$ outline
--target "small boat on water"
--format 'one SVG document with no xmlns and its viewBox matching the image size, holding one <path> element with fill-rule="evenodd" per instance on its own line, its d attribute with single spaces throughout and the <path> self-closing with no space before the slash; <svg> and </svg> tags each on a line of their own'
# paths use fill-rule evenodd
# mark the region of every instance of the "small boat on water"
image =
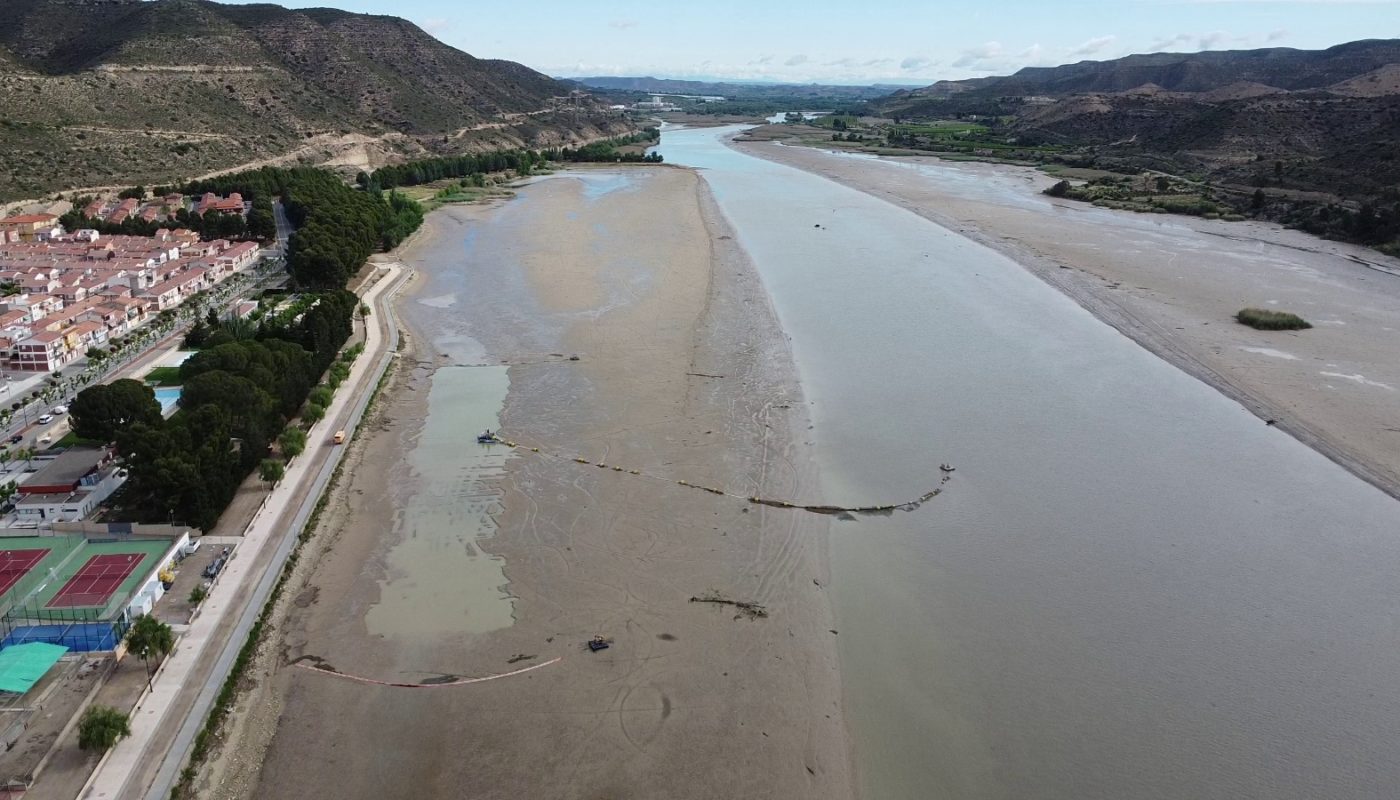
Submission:
<svg viewBox="0 0 1400 800">
<path fill-rule="evenodd" d="M 485 444 L 493 443 L 497 441 L 497 436 L 489 429 L 488 429 L 477 435 L 477 442 Z"/>
</svg>

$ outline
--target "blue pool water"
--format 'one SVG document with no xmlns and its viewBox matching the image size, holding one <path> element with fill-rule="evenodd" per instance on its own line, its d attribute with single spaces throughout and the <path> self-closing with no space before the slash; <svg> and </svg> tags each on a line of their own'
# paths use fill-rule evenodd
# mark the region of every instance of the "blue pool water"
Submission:
<svg viewBox="0 0 1400 800">
<path fill-rule="evenodd" d="M 156 399 L 160 403 L 163 416 L 168 416 L 174 412 L 181 393 L 181 387 L 156 387 L 154 391 Z"/>
</svg>

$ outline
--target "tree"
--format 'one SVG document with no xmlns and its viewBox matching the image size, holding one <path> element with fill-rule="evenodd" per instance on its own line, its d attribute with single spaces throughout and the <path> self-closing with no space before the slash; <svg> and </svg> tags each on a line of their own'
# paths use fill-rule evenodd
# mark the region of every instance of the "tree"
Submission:
<svg viewBox="0 0 1400 800">
<path fill-rule="evenodd" d="M 74 400 L 70 410 L 73 428 L 79 437 L 106 442 L 114 440 L 120 431 L 135 423 L 155 424 L 161 420 L 161 408 L 152 389 L 141 382 L 129 379 L 121 379 L 108 384 L 101 384 L 84 389 Z"/>
<path fill-rule="evenodd" d="M 1256 210 L 1263 208 L 1265 201 L 1265 195 L 1262 189 L 1256 189 L 1252 197 L 1251 203 L 1251 207 Z"/>
<path fill-rule="evenodd" d="M 295 427 L 289 427 L 278 437 L 283 456 L 289 460 L 304 452 L 307 439 L 305 432 Z"/>
<path fill-rule="evenodd" d="M 173 631 L 169 625 L 147 614 L 136 619 L 127 634 L 128 650 L 142 658 L 147 670 L 149 688 L 151 680 L 150 657 L 162 658 L 174 649 Z"/>
<path fill-rule="evenodd" d="M 109 706 L 92 705 L 84 713 L 79 724 L 79 749 L 104 752 L 112 747 L 122 738 L 130 735 L 129 716 Z"/>
<path fill-rule="evenodd" d="M 285 467 L 283 462 L 277 459 L 264 459 L 260 464 L 259 471 L 260 479 L 266 482 L 270 485 L 274 485 L 284 477 L 285 473 Z"/>
<path fill-rule="evenodd" d="M 319 405 L 313 403 L 307 405 L 301 414 L 302 420 L 309 424 L 313 424 L 321 420 L 325 415 L 325 408 Z"/>
</svg>

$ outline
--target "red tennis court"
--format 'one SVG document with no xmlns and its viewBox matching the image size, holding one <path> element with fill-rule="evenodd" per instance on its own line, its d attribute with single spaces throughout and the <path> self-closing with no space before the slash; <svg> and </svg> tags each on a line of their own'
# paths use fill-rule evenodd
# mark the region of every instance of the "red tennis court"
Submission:
<svg viewBox="0 0 1400 800">
<path fill-rule="evenodd" d="M 119 587 L 124 579 L 133 572 L 146 557 L 142 554 L 107 554 L 92 556 L 80 569 L 45 606 L 49 608 L 103 605 Z"/>
<path fill-rule="evenodd" d="M 12 550 L 0 551 L 0 596 L 7 592 L 36 564 L 40 561 L 51 551 L 47 547 L 38 549 Z"/>
</svg>

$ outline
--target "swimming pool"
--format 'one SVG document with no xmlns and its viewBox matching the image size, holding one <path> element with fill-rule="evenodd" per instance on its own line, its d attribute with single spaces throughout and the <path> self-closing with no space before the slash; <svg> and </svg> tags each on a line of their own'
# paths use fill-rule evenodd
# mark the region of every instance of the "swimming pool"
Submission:
<svg viewBox="0 0 1400 800">
<path fill-rule="evenodd" d="M 160 404 L 162 415 L 169 417 L 174 411 L 180 396 L 181 388 L 177 387 L 158 387 L 154 388 L 155 397 Z"/>
</svg>

